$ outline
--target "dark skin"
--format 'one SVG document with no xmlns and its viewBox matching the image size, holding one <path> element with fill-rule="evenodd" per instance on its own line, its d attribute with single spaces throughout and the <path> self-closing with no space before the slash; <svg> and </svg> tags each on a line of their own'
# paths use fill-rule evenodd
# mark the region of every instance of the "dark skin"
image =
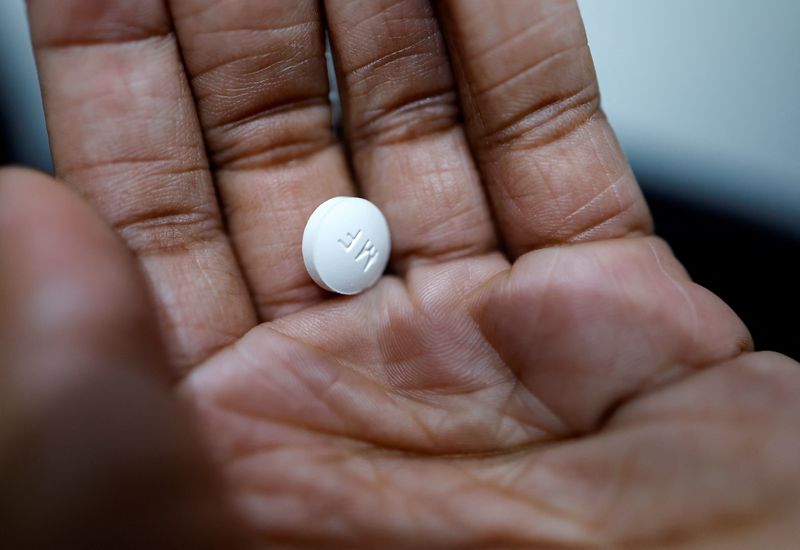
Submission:
<svg viewBox="0 0 800 550">
<path fill-rule="evenodd" d="M 800 538 L 800 368 L 777 354 L 753 353 L 748 331 L 715 295 L 693 283 L 665 244 L 653 235 L 648 209 L 599 105 L 596 81 L 577 7 L 562 0 L 326 1 L 324 17 L 316 1 L 208 0 L 29 0 L 29 9 L 57 175 L 68 186 L 29 171 L 0 172 L 0 404 L 0 535 L 8 547 L 110 547 L 443 548 L 791 548 Z M 309 213 L 330 196 L 358 193 L 380 205 L 392 227 L 394 246 L 389 272 L 376 287 L 356 297 L 329 297 L 312 283 L 303 267 L 298 245 Z M 329 28 L 344 107 L 344 133 L 339 139 L 331 129 L 322 31 Z"/>
</svg>

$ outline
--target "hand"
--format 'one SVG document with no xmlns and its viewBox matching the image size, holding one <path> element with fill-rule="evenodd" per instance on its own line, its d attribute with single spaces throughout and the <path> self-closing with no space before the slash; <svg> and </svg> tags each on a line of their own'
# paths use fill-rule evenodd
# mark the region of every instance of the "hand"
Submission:
<svg viewBox="0 0 800 550">
<path fill-rule="evenodd" d="M 0 432 L 3 448 L 0 534 L 20 543 L 77 541 L 151 548 L 254 545 L 325 548 L 790 547 L 799 537 L 800 371 L 789 358 L 752 352 L 747 329 L 719 299 L 691 282 L 666 245 L 655 237 L 644 200 L 603 115 L 583 29 L 573 1 L 468 0 L 434 3 L 327 0 L 325 5 L 344 108 L 343 145 L 331 130 L 321 14 L 313 0 L 171 0 L 169 12 L 159 0 L 29 0 L 30 15 L 57 173 L 102 215 L 103 225 L 76 197 L 39 175 L 7 171 L 0 186 L 2 332 L 7 413 Z M 381 206 L 389 221 L 395 243 L 389 272 L 376 287 L 358 297 L 328 297 L 306 275 L 299 250 L 303 227 L 313 208 L 331 196 L 359 193 Z M 136 258 L 134 262 L 104 224 L 113 227 Z"/>
</svg>

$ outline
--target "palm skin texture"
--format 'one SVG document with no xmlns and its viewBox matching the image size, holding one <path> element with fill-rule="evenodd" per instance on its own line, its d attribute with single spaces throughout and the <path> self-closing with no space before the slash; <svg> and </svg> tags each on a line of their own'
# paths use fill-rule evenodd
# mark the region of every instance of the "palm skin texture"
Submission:
<svg viewBox="0 0 800 550">
<path fill-rule="evenodd" d="M 0 359 L 0 485 L 0 536 L 9 547 L 230 548 L 794 548 L 800 538 L 800 369 L 791 359 L 753 351 L 748 331 L 724 302 L 691 281 L 666 244 L 654 236 L 647 208 L 599 106 L 597 83 L 575 3 L 559 0 L 343 0 L 286 2 L 277 0 L 29 0 L 28 7 L 57 175 L 66 185 L 29 171 L 5 170 L 0 177 Z M 299 244 L 305 222 L 315 207 L 331 196 L 360 194 L 382 207 L 395 244 L 388 272 L 376 287 L 356 297 L 327 296 L 304 271 Z M 323 32 L 328 28 L 343 106 L 341 137 L 332 128 Z"/>
</svg>

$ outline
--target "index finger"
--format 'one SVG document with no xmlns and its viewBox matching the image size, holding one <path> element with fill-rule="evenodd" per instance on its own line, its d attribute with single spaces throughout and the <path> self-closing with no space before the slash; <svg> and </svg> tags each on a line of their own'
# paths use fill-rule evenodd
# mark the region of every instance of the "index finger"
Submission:
<svg viewBox="0 0 800 550">
<path fill-rule="evenodd" d="M 130 2 L 120 0 L 28 0 L 29 19 L 43 93 L 50 140 L 57 175 L 80 192 L 118 233 L 137 257 L 149 281 L 161 321 L 162 333 L 172 364 L 180 375 L 249 330 L 256 322 L 248 290 L 231 247 L 219 209 L 191 91 L 186 80 L 169 13 L 161 0 Z"/>
</svg>

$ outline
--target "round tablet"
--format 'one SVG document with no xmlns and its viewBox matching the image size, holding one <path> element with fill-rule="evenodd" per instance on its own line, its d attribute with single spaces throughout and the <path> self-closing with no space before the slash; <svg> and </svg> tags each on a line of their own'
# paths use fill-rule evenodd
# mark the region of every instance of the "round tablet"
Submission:
<svg viewBox="0 0 800 550">
<path fill-rule="evenodd" d="M 365 199 L 352 197 L 335 197 L 323 203 L 312 213 L 305 227 L 302 244 L 303 259 L 308 273 L 317 284 L 327 290 L 346 295 L 357 294 L 371 287 L 379 280 L 385 269 L 391 253 L 390 231 L 385 217 L 375 205 Z"/>
</svg>

